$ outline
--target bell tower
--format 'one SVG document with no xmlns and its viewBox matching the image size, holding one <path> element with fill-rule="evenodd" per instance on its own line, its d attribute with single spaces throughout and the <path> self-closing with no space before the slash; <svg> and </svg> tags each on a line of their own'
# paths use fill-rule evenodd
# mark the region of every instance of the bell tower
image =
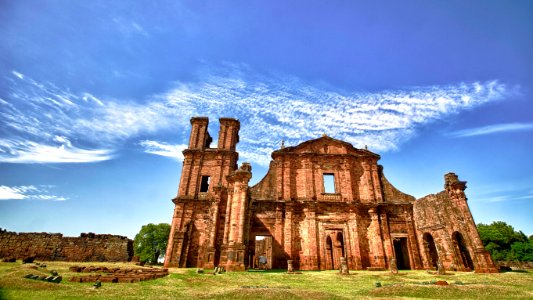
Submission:
<svg viewBox="0 0 533 300">
<path fill-rule="evenodd" d="M 237 169 L 238 154 L 235 149 L 239 139 L 238 133 L 240 126 L 238 119 L 226 118 L 221 118 L 218 142 L 218 148 L 210 148 L 212 139 L 208 131 L 209 119 L 205 117 L 192 117 L 191 122 L 191 131 L 188 148 L 183 151 L 184 158 L 177 196 L 172 200 L 175 205 L 170 234 L 164 263 L 166 267 L 212 267 L 218 263 L 221 249 L 217 249 L 217 240 L 222 238 L 227 201 L 227 176 Z"/>
</svg>

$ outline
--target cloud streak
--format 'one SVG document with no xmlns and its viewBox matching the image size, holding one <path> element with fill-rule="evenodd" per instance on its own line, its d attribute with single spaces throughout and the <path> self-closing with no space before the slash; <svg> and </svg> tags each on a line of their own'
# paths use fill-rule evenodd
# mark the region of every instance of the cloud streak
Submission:
<svg viewBox="0 0 533 300">
<path fill-rule="evenodd" d="M 73 146 L 67 138 L 63 137 L 57 137 L 54 141 L 60 144 L 56 146 L 46 145 L 30 141 L 20 141 L 0 140 L 0 150 L 15 154 L 2 159 L 3 162 L 14 163 L 82 163 L 104 161 L 112 158 L 112 150 L 91 150 L 81 149 Z"/>
<path fill-rule="evenodd" d="M 242 158 L 265 165 L 270 161 L 270 153 L 279 147 L 281 140 L 285 140 L 286 145 L 295 145 L 306 140 L 320 137 L 324 133 L 336 138 L 347 141 L 361 148 L 367 145 L 373 151 L 387 151 L 397 149 L 401 143 L 413 136 L 419 127 L 431 122 L 486 103 L 504 98 L 509 92 L 507 86 L 496 81 L 468 83 L 438 86 L 416 87 L 376 92 L 345 92 L 324 84 L 311 85 L 293 77 L 276 74 L 257 74 L 242 66 L 233 66 L 217 73 L 211 70 L 200 76 L 203 80 L 199 83 L 177 83 L 175 88 L 163 95 L 169 106 L 180 107 L 193 115 L 206 115 L 213 119 L 223 116 L 237 117 L 241 120 L 241 139 L 239 150 Z"/>
<path fill-rule="evenodd" d="M 159 102 L 140 104 L 132 102 L 122 102 L 112 99 L 103 100 L 89 93 L 74 94 L 67 90 L 61 89 L 50 83 L 41 83 L 13 70 L 9 88 L 0 95 L 0 162 L 17 163 L 78 163 L 97 162 L 111 159 L 115 156 L 115 152 L 127 139 L 140 133 L 149 133 L 171 127 L 171 115 L 175 112 L 168 108 L 162 108 Z"/>
<path fill-rule="evenodd" d="M 183 144 L 177 145 L 172 145 L 155 141 L 148 140 L 144 140 L 139 143 L 143 148 L 145 152 L 148 153 L 172 158 L 181 161 L 185 158 L 184 157 L 182 151 L 187 149 L 188 145 Z"/>
<path fill-rule="evenodd" d="M 223 67 L 202 69 L 194 80 L 177 82 L 167 91 L 133 102 L 98 97 L 87 92 L 76 94 L 47 83 L 36 82 L 26 75 L 13 71 L 9 93 L 0 97 L 1 126 L 10 130 L 0 129 L 0 162 L 94 162 L 113 158 L 116 151 L 127 141 L 142 135 L 144 139 L 135 143 L 147 153 L 182 159 L 181 153 L 188 137 L 190 116 L 206 115 L 213 121 L 220 117 L 235 117 L 241 120 L 241 140 L 237 148 L 242 159 L 267 166 L 272 151 L 278 149 L 282 139 L 288 145 L 295 145 L 306 140 L 320 137 L 323 133 L 349 142 L 361 148 L 367 145 L 372 151 L 387 151 L 397 149 L 401 143 L 415 135 L 419 127 L 489 102 L 505 98 L 511 92 L 506 85 L 495 81 L 436 86 L 414 87 L 376 92 L 344 91 L 323 83 L 311 84 L 294 77 L 276 73 L 264 74 L 258 73 L 243 65 L 227 65 Z M 169 138 L 161 136 L 161 132 L 186 132 L 175 145 L 168 142 Z"/>
<path fill-rule="evenodd" d="M 28 186 L 10 186 L 0 185 L 0 200 L 35 200 L 58 201 L 63 201 L 67 200 L 67 198 L 60 196 L 53 195 L 49 194 L 48 189 L 51 186 L 39 186 L 37 187 L 32 185 Z"/>
<path fill-rule="evenodd" d="M 499 133 L 520 131 L 533 130 L 533 123 L 507 123 L 503 124 L 498 124 L 480 127 L 462 130 L 456 131 L 449 134 L 454 137 L 468 137 L 484 135 Z"/>
</svg>

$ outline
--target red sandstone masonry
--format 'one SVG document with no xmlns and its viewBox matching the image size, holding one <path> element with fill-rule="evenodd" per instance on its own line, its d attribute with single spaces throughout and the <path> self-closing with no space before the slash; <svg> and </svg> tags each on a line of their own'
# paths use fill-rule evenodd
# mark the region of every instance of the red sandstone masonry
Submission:
<svg viewBox="0 0 533 300">
<path fill-rule="evenodd" d="M 464 193 L 467 183 L 460 181 L 454 173 L 445 174 L 445 191 L 419 200 L 398 190 L 386 178 L 378 162 L 381 156 L 365 149 L 358 149 L 349 143 L 326 136 L 274 151 L 268 172 L 258 184 L 248 187 L 252 169 L 246 162 L 237 170 L 238 154 L 235 150 L 240 126 L 238 120 L 224 118 L 220 120 L 218 148 L 209 148 L 210 135 L 207 131 L 208 118 L 191 118 L 192 129 L 189 148 L 183 151 L 185 157 L 177 196 L 173 200 L 175 207 L 165 262 L 165 267 L 206 267 L 223 266 L 229 271 L 253 267 L 258 255 L 262 254 L 261 242 L 255 242 L 256 236 L 267 236 L 271 242 L 266 254 L 271 268 L 286 268 L 289 259 L 295 269 L 308 270 L 338 269 L 343 256 L 350 269 L 382 270 L 389 267 L 390 259 L 395 258 L 399 269 L 433 269 L 439 261 L 448 269 L 466 270 L 473 269 L 477 272 L 496 272 L 492 261 L 482 245 Z M 327 193 L 324 186 L 324 175 L 334 177 L 334 193 Z M 211 184 L 207 192 L 201 191 L 200 184 L 202 176 L 210 176 Z"/>
<path fill-rule="evenodd" d="M 65 237 L 61 234 L 57 233 L 52 234 L 48 233 L 21 233 L 9 232 L 0 229 L 0 257 L 13 258 L 22 259 L 26 257 L 35 257 L 36 260 L 55 261 L 107 261 L 111 262 L 128 261 L 131 259 L 133 252 L 133 242 L 128 238 L 123 236 L 104 234 L 99 235 L 91 233 L 83 233 L 78 237 Z"/>
<path fill-rule="evenodd" d="M 127 268 L 123 269 L 119 268 L 95 267 L 87 267 L 73 266 L 68 269 L 72 272 L 85 273 L 100 272 L 103 274 L 93 274 L 85 276 L 74 276 L 70 278 L 69 282 L 95 282 L 98 278 L 101 282 L 120 283 L 133 283 L 141 281 L 151 280 L 167 276 L 169 273 L 167 268 Z"/>
</svg>

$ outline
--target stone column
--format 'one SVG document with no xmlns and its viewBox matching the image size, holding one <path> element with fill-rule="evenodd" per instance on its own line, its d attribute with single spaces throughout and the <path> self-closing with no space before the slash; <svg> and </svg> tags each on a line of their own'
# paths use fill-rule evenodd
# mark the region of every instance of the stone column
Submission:
<svg viewBox="0 0 533 300">
<path fill-rule="evenodd" d="M 276 162 L 276 188 L 276 192 L 277 200 L 279 200 L 283 199 L 284 189 L 284 167 L 285 169 L 284 162 L 284 158 L 282 155 Z"/>
<path fill-rule="evenodd" d="M 289 202 L 285 204 L 285 212 L 284 233 L 284 241 L 283 245 L 284 247 L 284 251 L 288 256 L 289 258 L 293 259 L 292 246 L 292 225 L 293 207 L 292 203 Z"/>
<path fill-rule="evenodd" d="M 292 260 L 287 260 L 287 267 L 288 273 L 293 273 L 294 271 L 293 267 Z"/>
<path fill-rule="evenodd" d="M 372 163 L 371 171 L 374 194 L 374 197 L 377 202 L 383 202 L 383 199 L 381 187 L 381 183 L 379 178 L 379 174 L 378 170 L 377 161 L 376 161 Z"/>
<path fill-rule="evenodd" d="M 245 261 L 247 258 L 247 248 L 245 236 L 247 210 L 248 206 L 248 183 L 251 177 L 251 166 L 247 163 L 243 163 L 240 168 L 228 177 L 229 189 L 233 190 L 233 194 L 228 199 L 228 204 L 224 237 L 224 244 L 222 245 L 221 264 L 225 266 L 227 271 L 241 271 L 245 270 Z"/>
<path fill-rule="evenodd" d="M 383 235 L 383 243 L 386 257 L 385 262 L 389 261 L 394 256 L 393 251 L 393 246 L 389 228 L 387 212 L 383 211 L 382 210 L 380 218 L 382 231 Z"/>
<path fill-rule="evenodd" d="M 374 202 L 376 201 L 375 197 L 374 186 L 372 176 L 371 166 L 368 161 L 362 161 L 363 174 L 361 176 L 360 185 L 359 183 L 360 199 L 363 202 Z"/>
<path fill-rule="evenodd" d="M 352 264 L 350 267 L 353 269 L 362 269 L 362 265 L 360 249 L 360 241 L 358 225 L 358 215 L 355 208 L 350 210 L 350 221 L 349 219 L 348 224 L 350 235 L 350 246 L 351 248 L 349 252 L 351 256 L 347 263 Z"/>
<path fill-rule="evenodd" d="M 391 258 L 389 266 L 390 272 L 393 274 L 398 274 L 398 270 L 397 265 L 396 258 L 392 257 L 394 258 Z"/>
<path fill-rule="evenodd" d="M 165 257 L 164 266 L 167 267 L 179 267 L 180 256 L 182 252 L 181 246 L 182 247 L 184 235 L 182 226 L 185 222 L 186 216 L 186 203 L 181 201 L 176 197 L 173 201 L 175 203 L 175 207 L 172 221 L 170 234 Z"/>
<path fill-rule="evenodd" d="M 319 262 L 319 247 L 317 237 L 317 225 L 315 209 L 315 203 L 308 203 L 309 207 L 304 208 L 304 213 L 308 224 L 307 239 L 308 245 L 308 249 L 305 249 L 306 262 L 305 269 L 310 270 L 319 270 L 320 267 Z"/>
<path fill-rule="evenodd" d="M 408 243 L 412 268 L 413 269 L 424 269 L 420 259 L 420 254 L 417 241 L 417 237 L 414 223 L 410 212 L 406 211 L 405 214 L 406 221 L 406 225 L 408 230 Z"/>
<path fill-rule="evenodd" d="M 347 264 L 346 259 L 345 257 L 340 257 L 340 274 L 345 275 L 349 275 L 349 269 Z"/>
<path fill-rule="evenodd" d="M 213 193 L 215 197 L 214 201 L 211 204 L 211 210 L 212 214 L 210 218 L 209 238 L 204 259 L 204 268 L 210 269 L 215 268 L 214 261 L 215 263 L 216 248 L 216 244 L 217 234 L 219 226 L 219 210 L 222 194 L 222 186 L 217 186 L 213 188 Z"/>
<path fill-rule="evenodd" d="M 370 225 L 368 229 L 368 237 L 370 249 L 370 256 L 372 265 L 371 269 L 385 269 L 386 264 L 384 255 L 383 244 L 379 222 L 379 217 L 376 208 L 371 208 L 368 212 L 370 216 L 371 221 Z"/>
</svg>

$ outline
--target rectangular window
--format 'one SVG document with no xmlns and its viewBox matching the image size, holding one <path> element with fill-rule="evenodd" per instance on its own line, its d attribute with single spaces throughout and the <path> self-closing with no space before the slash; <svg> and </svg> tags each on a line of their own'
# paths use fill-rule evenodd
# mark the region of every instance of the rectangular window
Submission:
<svg viewBox="0 0 533 300">
<path fill-rule="evenodd" d="M 210 181 L 210 176 L 202 176 L 201 179 L 200 192 L 208 192 Z"/>
<path fill-rule="evenodd" d="M 324 173 L 323 176 L 324 189 L 324 193 L 336 193 L 335 188 L 334 178 L 334 174 L 330 173 Z"/>
</svg>

